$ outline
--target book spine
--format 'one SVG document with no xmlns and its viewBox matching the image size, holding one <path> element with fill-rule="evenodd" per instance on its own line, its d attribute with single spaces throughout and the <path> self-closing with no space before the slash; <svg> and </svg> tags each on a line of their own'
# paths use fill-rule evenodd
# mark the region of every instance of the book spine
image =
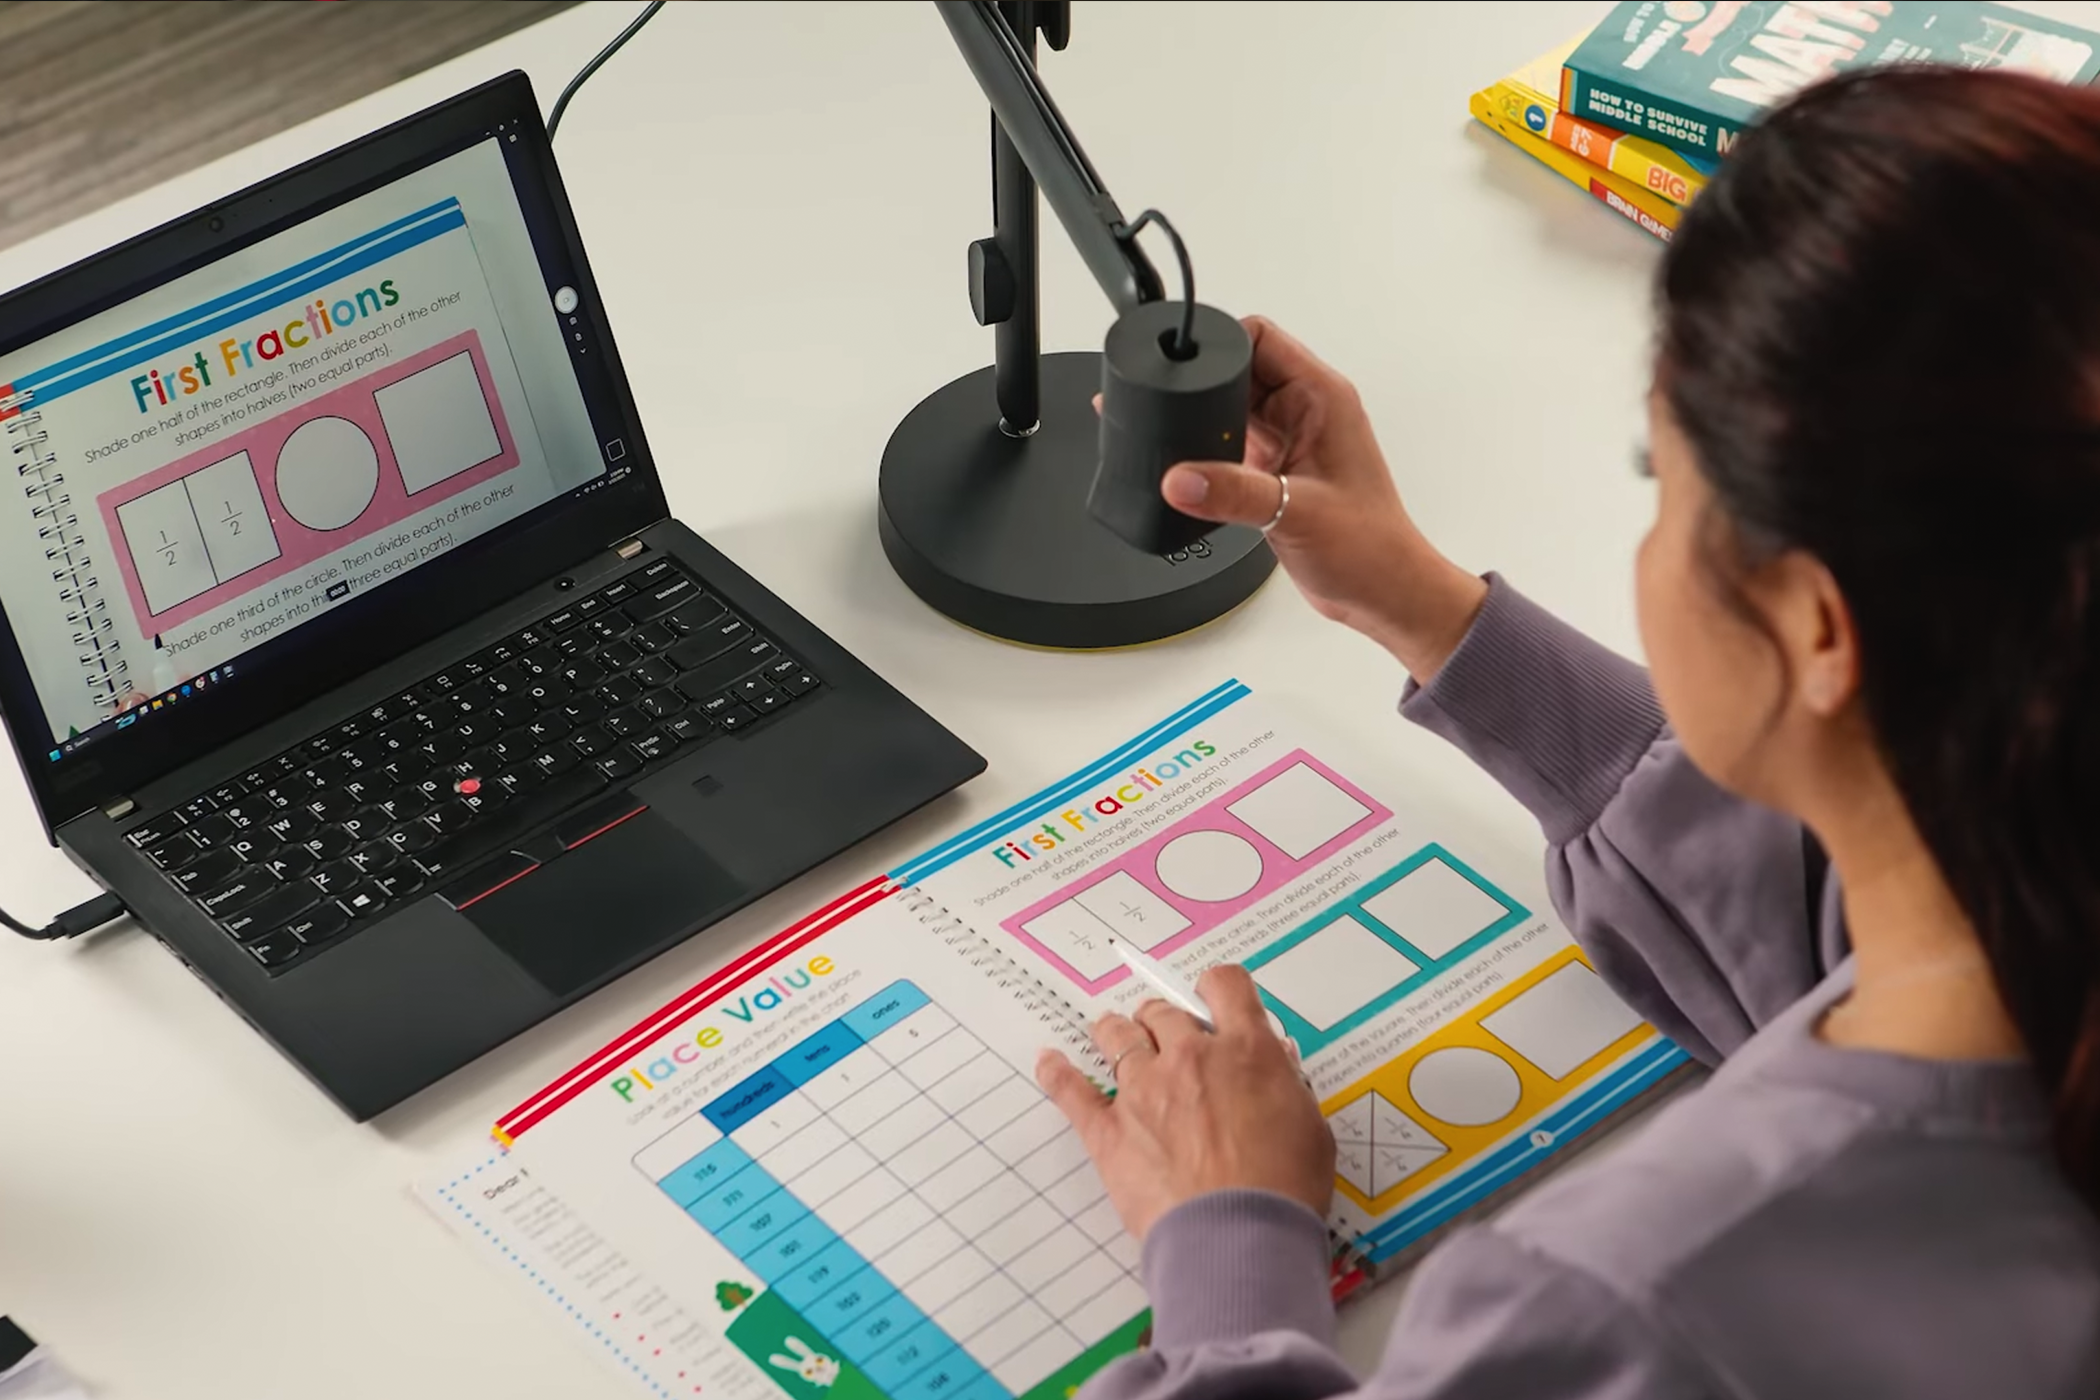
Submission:
<svg viewBox="0 0 2100 1400">
<path fill-rule="evenodd" d="M 1592 165 L 1528 130 L 1505 121 L 1492 110 L 1485 94 L 1477 94 L 1470 110 L 1481 123 L 1659 241 L 1669 242 L 1683 213 L 1681 208 L 1615 174 Z"/>
<path fill-rule="evenodd" d="M 1646 142 L 1562 113 L 1553 114 L 1547 134 L 1553 142 L 1585 160 L 1681 206 L 1687 204 L 1706 185 L 1707 177 L 1670 157 L 1640 149 Z"/>
<path fill-rule="evenodd" d="M 1580 65 L 1578 53 L 1562 70 L 1561 107 L 1565 114 L 1653 140 L 1661 145 L 1696 156 L 1715 157 L 1725 156 L 1742 133 L 1738 122 L 1706 109 L 1655 95 L 1612 76 L 1594 72 Z"/>
</svg>

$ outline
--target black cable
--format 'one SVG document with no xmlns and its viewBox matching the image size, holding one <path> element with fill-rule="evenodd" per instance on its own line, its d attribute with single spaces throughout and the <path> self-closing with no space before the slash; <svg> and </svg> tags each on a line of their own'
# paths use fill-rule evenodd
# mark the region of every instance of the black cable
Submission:
<svg viewBox="0 0 2100 1400">
<path fill-rule="evenodd" d="M 665 0 L 652 0 L 641 13 L 586 65 L 577 74 L 558 97 L 547 120 L 547 130 L 550 142 L 554 136 L 567 106 L 580 87 L 663 7 Z"/>
<path fill-rule="evenodd" d="M 1127 241 L 1134 241 L 1136 235 L 1149 223 L 1156 223 L 1163 229 L 1173 246 L 1181 272 L 1184 307 L 1175 345 L 1170 353 L 1177 359 L 1193 358 L 1196 350 L 1193 340 L 1193 322 L 1196 303 L 1192 264 L 1182 239 L 1166 216 L 1154 209 L 1147 209 L 1119 231 L 1119 237 Z"/>
<path fill-rule="evenodd" d="M 47 941 L 72 938 L 100 927 L 126 915 L 130 911 L 122 899 L 114 893 L 106 893 L 63 912 L 41 929 L 31 928 L 0 909 L 0 925 L 26 938 Z"/>
</svg>

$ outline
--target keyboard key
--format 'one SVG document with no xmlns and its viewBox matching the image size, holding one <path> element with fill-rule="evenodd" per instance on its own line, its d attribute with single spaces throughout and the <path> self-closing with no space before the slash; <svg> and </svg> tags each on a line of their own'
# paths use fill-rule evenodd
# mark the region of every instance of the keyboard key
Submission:
<svg viewBox="0 0 2100 1400">
<path fill-rule="evenodd" d="M 642 767 L 641 761 L 623 748 L 598 760 L 594 766 L 609 780 L 620 780 L 640 772 Z"/>
<path fill-rule="evenodd" d="M 556 674 L 551 672 L 545 675 L 533 678 L 520 694 L 531 700 L 543 710 L 561 701 L 569 694 L 570 686 Z"/>
<path fill-rule="evenodd" d="M 704 738 L 712 726 L 709 721 L 697 714 L 685 713 L 671 719 L 659 727 L 659 731 L 680 743 L 692 743 Z"/>
<path fill-rule="evenodd" d="M 710 696 L 696 703 L 703 714 L 712 717 L 734 707 L 739 703 L 733 693 L 724 691 Z"/>
<path fill-rule="evenodd" d="M 763 675 L 747 676 L 729 688 L 741 699 L 748 701 L 771 690 L 770 684 Z"/>
<path fill-rule="evenodd" d="M 362 872 L 347 859 L 337 859 L 321 865 L 307 876 L 307 883 L 322 894 L 336 894 L 354 884 L 360 883 L 363 878 Z"/>
<path fill-rule="evenodd" d="M 273 968 L 280 967 L 296 958 L 302 950 L 302 945 L 297 938 L 287 933 L 278 933 L 246 945 L 249 953 L 265 966 Z"/>
<path fill-rule="evenodd" d="M 799 696 L 817 688 L 821 683 L 818 677 L 805 669 L 793 675 L 776 681 L 780 688 L 793 696 Z"/>
<path fill-rule="evenodd" d="M 258 797 L 244 797 L 225 805 L 219 815 L 231 823 L 237 830 L 246 830 L 257 825 L 275 813 L 274 809 Z"/>
<path fill-rule="evenodd" d="M 475 680 L 461 687 L 448 698 L 457 715 L 475 715 L 485 710 L 499 698 L 493 688 L 485 680 Z"/>
<path fill-rule="evenodd" d="M 413 787 L 405 787 L 392 794 L 379 804 L 379 810 L 390 824 L 397 825 L 419 816 L 431 806 L 428 795 Z"/>
<path fill-rule="evenodd" d="M 761 673 L 768 679 L 777 682 L 782 678 L 798 673 L 802 668 L 800 663 L 791 657 L 781 656 L 766 666 Z"/>
<path fill-rule="evenodd" d="M 272 808 L 282 811 L 293 807 L 311 794 L 314 788 L 307 780 L 296 775 L 289 775 L 278 779 L 260 791 L 258 796 Z"/>
<path fill-rule="evenodd" d="M 317 820 L 323 822 L 335 822 L 357 811 L 358 804 L 354 798 L 340 791 L 322 791 L 315 794 L 306 805 L 306 810 Z"/>
<path fill-rule="evenodd" d="M 144 823 L 127 834 L 126 839 L 134 848 L 143 849 L 160 846 L 182 828 L 185 823 L 176 813 L 170 812 Z"/>
<path fill-rule="evenodd" d="M 332 902 L 319 905 L 289 922 L 282 931 L 305 946 L 314 946 L 330 941 L 349 927 L 349 917 Z"/>
<path fill-rule="evenodd" d="M 610 585 L 602 591 L 600 595 L 608 605 L 616 605 L 622 603 L 635 595 L 636 590 L 633 584 L 624 580 Z"/>
<path fill-rule="evenodd" d="M 602 681 L 608 673 L 591 657 L 583 657 L 571 661 L 556 672 L 572 689 L 587 690 Z"/>
<path fill-rule="evenodd" d="M 601 641 L 613 641 L 626 634 L 635 625 L 625 614 L 618 612 L 611 612 L 591 620 L 588 624 L 589 632 Z"/>
<path fill-rule="evenodd" d="M 631 674 L 633 679 L 650 688 L 668 685 L 680 675 L 680 668 L 666 657 L 651 657 L 636 667 Z"/>
<path fill-rule="evenodd" d="M 639 632 L 624 639 L 609 643 L 595 652 L 595 660 L 610 673 L 614 673 L 627 669 L 638 662 L 643 654 L 637 643 Z"/>
<path fill-rule="evenodd" d="M 238 781 L 214 788 L 209 795 L 221 809 L 232 803 L 239 801 L 245 794 L 245 788 Z"/>
<path fill-rule="evenodd" d="M 584 618 L 573 605 L 545 619 L 542 624 L 551 633 L 559 635 L 567 632 L 583 623 Z"/>
<path fill-rule="evenodd" d="M 553 634 L 542 626 L 536 625 L 519 630 L 512 640 L 512 644 L 523 653 L 544 645 L 550 640 Z"/>
<path fill-rule="evenodd" d="M 641 713 L 651 720 L 667 719 L 685 709 L 685 701 L 678 692 L 669 688 L 664 688 L 644 694 L 636 704 Z"/>
<path fill-rule="evenodd" d="M 435 765 L 449 763 L 463 756 L 469 745 L 457 732 L 440 732 L 430 736 L 414 750 L 430 763 Z"/>
<path fill-rule="evenodd" d="M 172 877 L 175 884 L 186 893 L 195 894 L 212 889 L 230 879 L 243 869 L 243 862 L 233 851 L 223 848 L 200 854 L 182 868 L 174 872 Z"/>
<path fill-rule="evenodd" d="M 646 763 L 657 761 L 672 751 L 675 746 L 672 740 L 659 732 L 651 731 L 633 739 L 628 746 L 637 758 Z"/>
<path fill-rule="evenodd" d="M 678 676 L 677 689 L 690 699 L 703 700 L 731 687 L 737 680 L 774 658 L 778 654 L 770 644 L 762 641 L 732 651 Z"/>
<path fill-rule="evenodd" d="M 732 705 L 713 717 L 713 722 L 725 732 L 734 733 L 749 725 L 756 717 L 752 711 L 741 705 Z"/>
<path fill-rule="evenodd" d="M 474 811 L 455 800 L 441 803 L 425 814 L 422 820 L 437 837 L 442 838 L 453 834 L 473 819 Z"/>
<path fill-rule="evenodd" d="M 531 762 L 544 776 L 553 777 L 568 772 L 580 762 L 580 755 L 568 748 L 554 748 L 537 755 Z"/>
<path fill-rule="evenodd" d="M 595 595 L 579 601 L 576 605 L 577 611 L 587 620 L 602 611 L 607 606 L 602 596 Z"/>
<path fill-rule="evenodd" d="M 622 609 L 627 618 L 636 623 L 651 621 L 694 599 L 701 591 L 691 579 L 676 574 L 653 582 Z"/>
<path fill-rule="evenodd" d="M 491 721 L 506 729 L 513 728 L 528 722 L 540 709 L 539 704 L 523 693 L 522 687 L 520 693 L 498 701 L 487 714 Z"/>
<path fill-rule="evenodd" d="M 383 839 L 401 854 L 408 855 L 427 849 L 436 842 L 436 837 L 429 827 L 419 823 L 412 823 L 387 834 Z"/>
<path fill-rule="evenodd" d="M 580 729 L 568 737 L 568 743 L 583 757 L 592 757 L 604 752 L 614 744 L 613 736 L 600 726 L 593 724 Z"/>
<path fill-rule="evenodd" d="M 194 897 L 199 906 L 214 919 L 223 920 L 257 902 L 281 886 L 264 871 L 244 870 L 229 881 L 206 893 Z"/>
<path fill-rule="evenodd" d="M 350 835 L 338 826 L 323 826 L 311 837 L 299 844 L 316 860 L 325 862 L 336 859 L 348 853 L 357 843 Z"/>
<path fill-rule="evenodd" d="M 537 677 L 549 674 L 560 665 L 563 657 L 559 649 L 549 643 L 535 647 L 521 656 L 517 664 L 522 674 L 528 678 Z"/>
<path fill-rule="evenodd" d="M 626 738 L 642 731 L 648 722 L 637 708 L 622 707 L 605 714 L 599 722 L 610 733 L 617 737 Z"/>
<path fill-rule="evenodd" d="M 481 655 L 488 673 L 492 673 L 516 659 L 523 649 L 510 641 L 494 645 Z"/>
<path fill-rule="evenodd" d="M 684 604 L 661 619 L 671 630 L 681 636 L 689 634 L 709 625 L 722 616 L 726 610 L 723 604 L 711 595 L 703 594 Z"/>
<path fill-rule="evenodd" d="M 313 856 L 302 847 L 290 846 L 280 849 L 261 862 L 263 868 L 281 882 L 288 883 L 302 879 L 317 866 Z"/>
<path fill-rule="evenodd" d="M 385 841 L 374 841 L 358 849 L 345 858 L 345 862 L 363 877 L 371 877 L 390 869 L 402 859 L 401 853 Z"/>
<path fill-rule="evenodd" d="M 252 939 L 273 931 L 313 907 L 321 899 L 321 892 L 310 884 L 302 883 L 279 887 L 221 922 L 225 930 L 237 939 Z"/>
<path fill-rule="evenodd" d="M 682 639 L 665 653 L 672 663 L 683 671 L 693 669 L 725 653 L 751 636 L 749 626 L 733 615 L 724 615 Z"/>
<path fill-rule="evenodd" d="M 261 831 L 238 836 L 225 847 L 246 865 L 258 863 L 275 850 L 278 843 Z"/>
<path fill-rule="evenodd" d="M 632 704 L 646 688 L 631 675 L 614 676 L 598 688 L 597 693 L 608 705 L 617 706 Z"/>
<path fill-rule="evenodd" d="M 512 695 L 522 688 L 526 679 L 526 673 L 521 666 L 512 664 L 500 667 L 490 672 L 482 681 L 499 699 Z"/>
<path fill-rule="evenodd" d="M 146 851 L 147 856 L 161 871 L 170 872 L 181 869 L 197 857 L 205 848 L 186 831 L 179 831 Z"/>
<path fill-rule="evenodd" d="M 268 835 L 281 842 L 304 840 L 319 826 L 313 817 L 302 808 L 281 813 L 264 823 L 264 830 Z"/>
<path fill-rule="evenodd" d="M 754 697 L 750 697 L 746 702 L 754 711 L 761 714 L 768 713 L 783 707 L 790 702 L 792 697 L 780 691 L 769 688 L 766 692 Z"/>
<path fill-rule="evenodd" d="M 676 569 L 675 561 L 667 557 L 659 557 L 630 576 L 629 580 L 638 586 L 659 580 Z"/>
<path fill-rule="evenodd" d="M 515 798 L 535 790 L 546 782 L 547 776 L 536 766 L 528 762 L 509 769 L 498 775 L 496 782 Z"/>
<path fill-rule="evenodd" d="M 398 866 L 374 877 L 372 883 L 388 900 L 398 902 L 420 889 L 424 883 L 424 876 L 412 863 Z"/>
<path fill-rule="evenodd" d="M 594 693 L 586 692 L 571 696 L 561 707 L 561 713 L 576 725 L 588 724 L 600 719 L 609 706 Z"/>
<path fill-rule="evenodd" d="M 354 919 L 368 918 L 377 914 L 386 907 L 389 901 L 383 891 L 374 884 L 367 883 L 355 886 L 336 896 L 337 907 Z"/>
<path fill-rule="evenodd" d="M 204 795 L 192 799 L 177 809 L 181 817 L 186 821 L 193 823 L 216 811 L 217 803 L 208 795 Z"/>
<path fill-rule="evenodd" d="M 524 730 L 537 745 L 544 746 L 565 736 L 574 727 L 566 715 L 558 709 L 537 716 Z"/>
</svg>

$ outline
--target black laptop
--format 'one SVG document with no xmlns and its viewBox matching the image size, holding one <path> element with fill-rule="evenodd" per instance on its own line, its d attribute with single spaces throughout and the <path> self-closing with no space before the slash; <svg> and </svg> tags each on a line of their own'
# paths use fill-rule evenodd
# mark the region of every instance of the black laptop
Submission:
<svg viewBox="0 0 2100 1400">
<path fill-rule="evenodd" d="M 50 835 L 226 1001 L 356 1118 L 366 1118 L 983 770 L 981 757 L 670 515 L 527 78 L 512 74 L 0 299 L 0 577 L 0 704 Z M 703 459 L 686 469 L 729 475 L 742 463 Z"/>
</svg>

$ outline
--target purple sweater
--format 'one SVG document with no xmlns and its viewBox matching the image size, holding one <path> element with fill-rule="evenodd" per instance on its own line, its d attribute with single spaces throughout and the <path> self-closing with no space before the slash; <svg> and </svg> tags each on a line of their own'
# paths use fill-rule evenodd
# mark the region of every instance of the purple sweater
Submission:
<svg viewBox="0 0 2100 1400">
<path fill-rule="evenodd" d="M 1833 880 L 1798 823 L 1720 792 L 1693 769 L 1665 727 L 1643 671 L 1575 632 L 1497 581 L 1468 636 L 1430 686 L 1408 693 L 1402 713 L 1461 747 L 1536 815 L 1545 830 L 1553 902 L 1600 971 L 1648 1019 L 1717 1069 L 1706 1084 L 1663 1109 L 1631 1142 L 1547 1180 L 1489 1223 L 1456 1232 L 1416 1270 L 1379 1371 L 1360 1382 L 1335 1355 L 1321 1220 L 1302 1205 L 1257 1191 L 1225 1191 L 1184 1204 L 1156 1224 L 1143 1250 L 1155 1320 L 1153 1348 L 1115 1362 L 1086 1385 L 1081 1400 L 1363 1396 L 1368 1400 L 1646 1400 L 1657 1397 L 2091 1400 L 2100 1394 L 2100 1229 L 2051 1166 L 2046 1103 L 2017 1062 L 1938 1062 L 1831 1047 L 1812 1035 L 1817 1018 L 1849 985 L 1848 945 Z"/>
</svg>

